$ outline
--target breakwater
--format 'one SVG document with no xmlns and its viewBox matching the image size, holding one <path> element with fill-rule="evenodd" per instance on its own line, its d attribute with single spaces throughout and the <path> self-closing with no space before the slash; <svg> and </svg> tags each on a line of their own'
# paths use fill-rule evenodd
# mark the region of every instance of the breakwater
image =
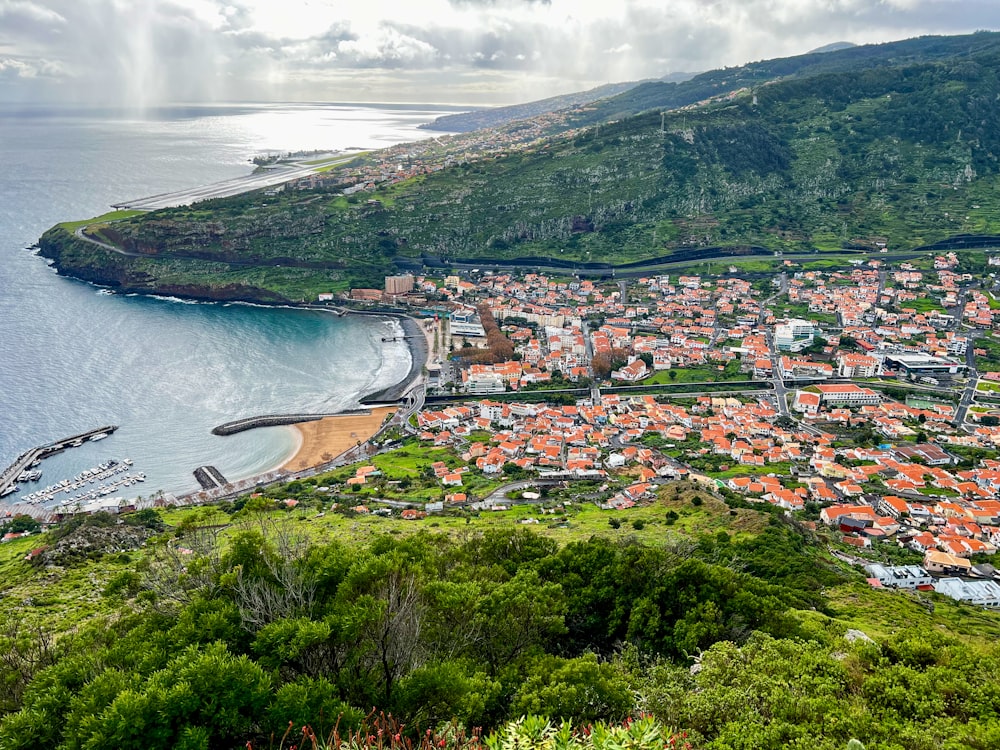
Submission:
<svg viewBox="0 0 1000 750">
<path fill-rule="evenodd" d="M 327 414 L 286 414 L 284 415 L 266 415 L 247 418 L 225 423 L 214 427 L 211 431 L 213 435 L 225 436 L 260 427 L 292 425 L 298 423 L 322 419 Z"/>
<path fill-rule="evenodd" d="M 227 480 L 216 467 L 209 465 L 196 468 L 193 473 L 196 479 L 203 489 L 207 490 L 219 488 L 229 484 Z"/>
<path fill-rule="evenodd" d="M 17 479 L 21 472 L 31 467 L 43 459 L 60 452 L 70 447 L 78 447 L 86 441 L 101 435 L 105 436 L 112 433 L 118 429 L 118 425 L 109 425 L 72 436 L 28 450 L 18 456 L 11 465 L 0 474 L 0 496 L 7 494 L 15 485 Z"/>
</svg>

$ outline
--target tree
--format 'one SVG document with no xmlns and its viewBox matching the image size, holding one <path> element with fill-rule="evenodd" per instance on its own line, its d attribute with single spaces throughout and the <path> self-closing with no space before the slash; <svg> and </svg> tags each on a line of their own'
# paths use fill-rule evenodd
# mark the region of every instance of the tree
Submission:
<svg viewBox="0 0 1000 750">
<path fill-rule="evenodd" d="M 41 524 L 31 516 L 23 514 L 18 514 L 0 526 L 0 533 L 13 533 L 17 534 L 24 533 L 37 533 L 41 528 Z"/>
<path fill-rule="evenodd" d="M 267 674 L 245 656 L 234 656 L 221 644 L 211 644 L 203 650 L 191 646 L 171 659 L 165 668 L 146 677 L 129 679 L 117 670 L 109 670 L 83 688 L 67 714 L 61 718 L 70 736 L 83 741 L 90 747 L 113 747 L 125 750 L 147 750 L 151 748 L 204 748 L 242 745 L 258 729 L 270 698 L 272 684 Z"/>
<path fill-rule="evenodd" d="M 485 594 L 478 608 L 478 619 L 482 635 L 480 651 L 494 674 L 503 666 L 507 665 L 534 649 L 544 646 L 553 638 L 566 632 L 564 618 L 566 603 L 561 587 L 555 583 L 543 583 L 535 570 L 522 569 L 510 580 L 496 586 Z"/>
<path fill-rule="evenodd" d="M 490 713 L 496 714 L 503 688 L 502 684 L 477 668 L 475 662 L 457 661 L 446 661 L 426 665 L 411 672 L 400 684 L 395 705 L 395 714 L 407 717 L 408 723 L 420 727 L 435 727 L 454 719 L 464 726 L 482 725 Z"/>
<path fill-rule="evenodd" d="M 539 715 L 581 724 L 599 721 L 620 721 L 633 710 L 633 696 L 628 684 L 611 664 L 600 663 L 593 653 L 574 659 L 562 659 L 552 656 L 541 657 L 530 666 L 528 675 L 523 681 L 513 699 L 512 715 Z"/>
</svg>

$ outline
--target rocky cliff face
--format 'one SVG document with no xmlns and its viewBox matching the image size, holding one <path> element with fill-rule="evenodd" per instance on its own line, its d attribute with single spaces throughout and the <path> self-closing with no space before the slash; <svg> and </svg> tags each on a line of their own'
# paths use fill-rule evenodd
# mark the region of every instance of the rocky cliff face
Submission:
<svg viewBox="0 0 1000 750">
<path fill-rule="evenodd" d="M 236 301 L 285 303 L 290 300 L 278 293 L 248 284 L 227 282 L 206 273 L 202 282 L 170 281 L 152 273 L 143 266 L 155 260 L 114 253 L 77 237 L 62 227 L 55 227 L 45 233 L 39 241 L 39 254 L 51 260 L 58 273 L 127 293 L 148 293 L 210 301 Z M 222 264 L 215 264 L 220 273 L 230 270 Z"/>
<path fill-rule="evenodd" d="M 85 525 L 78 528 L 42 552 L 36 559 L 36 564 L 66 566 L 105 555 L 139 549 L 154 532 L 144 527 L 117 525 L 108 527 Z"/>
</svg>

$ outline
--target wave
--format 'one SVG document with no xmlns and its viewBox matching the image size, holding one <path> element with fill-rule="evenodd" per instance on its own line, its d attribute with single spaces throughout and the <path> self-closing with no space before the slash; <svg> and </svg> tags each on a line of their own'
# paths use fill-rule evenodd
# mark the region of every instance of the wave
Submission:
<svg viewBox="0 0 1000 750">
<path fill-rule="evenodd" d="M 399 319 L 392 317 L 382 321 L 384 326 L 373 327 L 369 333 L 369 339 L 378 362 L 370 371 L 372 375 L 359 387 L 355 398 L 359 400 L 368 395 L 390 387 L 402 381 L 407 375 L 412 362 L 412 354 L 405 338 L 406 331 Z M 391 337 L 396 341 L 386 342 L 381 339 Z"/>
<path fill-rule="evenodd" d="M 130 293 L 125 295 L 128 297 L 141 297 L 179 304 L 193 305 L 208 304 L 216 304 L 213 302 L 208 302 L 163 295 L 135 293 Z"/>
</svg>

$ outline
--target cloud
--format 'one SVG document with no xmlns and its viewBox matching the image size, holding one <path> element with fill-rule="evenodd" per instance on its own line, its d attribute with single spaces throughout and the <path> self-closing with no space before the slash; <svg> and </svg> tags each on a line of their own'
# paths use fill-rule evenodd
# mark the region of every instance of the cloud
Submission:
<svg viewBox="0 0 1000 750">
<path fill-rule="evenodd" d="M 67 20 L 57 12 L 29 0 L 0 0 L 0 18 L 6 23 L 21 20 L 42 24 L 54 23 L 63 25 Z"/>
<path fill-rule="evenodd" d="M 674 71 L 694 71 L 798 53 L 835 41 L 876 42 L 932 33 L 958 33 L 1000 26 L 1000 3 L 995 0 L 670 0 L 621 0 L 614 2 L 579 0 L 369 0 L 359 3 L 327 0 L 0 0 L 0 51 L 3 79 L 35 80 L 27 95 L 77 96 L 86 101 L 121 100 L 140 103 L 237 98 L 327 97 L 349 99 L 361 89 L 351 81 L 364 80 L 365 91 L 387 92 L 391 99 L 454 101 L 466 96 L 512 101 L 530 99 L 611 81 L 658 77 Z M 61 78 L 68 83 L 60 92 L 55 84 Z"/>
<path fill-rule="evenodd" d="M 381 28 L 376 34 L 339 41 L 336 48 L 338 57 L 343 63 L 360 67 L 426 67 L 437 62 L 437 50 L 433 45 L 423 40 L 386 25 Z"/>
</svg>

